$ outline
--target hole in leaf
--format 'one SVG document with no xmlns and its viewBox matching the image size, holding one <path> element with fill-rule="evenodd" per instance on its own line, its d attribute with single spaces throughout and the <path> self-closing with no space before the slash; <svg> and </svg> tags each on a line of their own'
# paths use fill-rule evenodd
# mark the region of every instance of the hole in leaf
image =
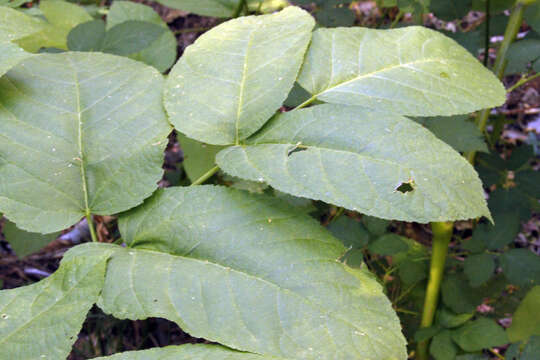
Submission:
<svg viewBox="0 0 540 360">
<path fill-rule="evenodd" d="M 449 78 L 449 74 L 445 72 L 442 72 L 439 74 L 441 78 Z"/>
<path fill-rule="evenodd" d="M 414 190 L 414 181 L 412 180 L 407 181 L 409 182 L 404 182 L 400 184 L 401 185 L 397 187 L 396 190 L 402 193 L 406 193 L 411 192 Z"/>
<path fill-rule="evenodd" d="M 307 150 L 307 147 L 305 147 L 295 146 L 293 149 L 289 150 L 287 156 L 290 157 L 293 153 L 298 152 L 304 151 Z"/>
</svg>

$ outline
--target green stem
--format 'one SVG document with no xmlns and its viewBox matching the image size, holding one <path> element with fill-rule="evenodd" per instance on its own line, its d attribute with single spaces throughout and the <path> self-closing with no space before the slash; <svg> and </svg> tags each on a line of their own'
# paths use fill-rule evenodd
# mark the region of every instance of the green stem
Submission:
<svg viewBox="0 0 540 360">
<path fill-rule="evenodd" d="M 203 183 L 215 174 L 219 169 L 219 167 L 217 165 L 215 166 L 209 170 L 198 179 L 193 182 L 192 182 L 191 186 L 195 185 L 199 185 Z"/>
<path fill-rule="evenodd" d="M 432 251 L 429 278 L 426 293 L 421 321 L 421 328 L 431 327 L 437 306 L 441 283 L 443 277 L 449 242 L 452 236 L 453 222 L 433 222 L 431 225 L 433 235 L 432 244 Z M 418 344 L 416 360 L 428 360 L 428 341 L 423 341 Z"/>
<path fill-rule="evenodd" d="M 98 239 L 95 230 L 93 222 L 92 214 L 89 212 L 87 212 L 85 218 L 86 216 L 88 226 L 90 233 L 92 241 L 93 242 L 98 242 Z"/>
<path fill-rule="evenodd" d="M 400 9 L 394 20 L 392 22 L 390 26 L 390 29 L 394 28 L 399 22 L 403 16 L 404 14 L 404 12 Z"/>
<path fill-rule="evenodd" d="M 506 56 L 509 48 L 516 36 L 522 23 L 524 7 L 524 3 L 518 2 L 512 11 L 504 34 L 504 38 L 498 50 L 494 66 L 493 71 L 500 80 L 504 74 L 504 72 L 507 62 Z M 485 130 L 491 109 L 483 109 L 480 113 L 476 120 L 476 125 L 481 132 L 484 132 Z M 476 152 L 467 152 L 465 155 L 468 160 L 471 164 L 474 162 Z"/>
<path fill-rule="evenodd" d="M 232 16 L 232 18 L 236 18 L 240 16 L 240 14 L 245 7 L 247 7 L 247 5 L 246 0 L 240 0 Z"/>
<path fill-rule="evenodd" d="M 312 97 L 302 103 L 293 109 L 293 111 L 296 110 L 303 108 L 308 105 L 309 105 L 316 100 L 316 96 L 312 96 Z"/>
<path fill-rule="evenodd" d="M 540 76 L 540 72 L 538 73 L 537 73 L 528 77 L 523 77 L 515 84 L 509 88 L 507 89 L 507 93 L 509 93 L 528 82 L 533 80 L 539 77 Z"/>
</svg>

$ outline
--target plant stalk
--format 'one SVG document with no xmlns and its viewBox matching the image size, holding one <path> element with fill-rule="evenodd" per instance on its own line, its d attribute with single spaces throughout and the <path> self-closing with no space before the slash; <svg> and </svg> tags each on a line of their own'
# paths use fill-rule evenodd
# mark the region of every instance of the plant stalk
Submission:
<svg viewBox="0 0 540 360">
<path fill-rule="evenodd" d="M 247 7 L 247 5 L 246 0 L 239 0 L 239 2 L 236 9 L 235 10 L 232 16 L 232 18 L 236 18 L 239 17 L 243 9 Z"/>
<path fill-rule="evenodd" d="M 191 185 L 191 186 L 195 185 L 199 185 L 203 183 L 215 174 L 219 169 L 219 167 L 217 165 L 215 166 L 209 170 L 198 179 L 194 181 Z"/>
<path fill-rule="evenodd" d="M 91 213 L 89 212 L 87 212 L 85 218 L 86 216 L 88 226 L 90 233 L 92 241 L 93 242 L 98 242 L 98 239 L 95 230 L 93 222 L 93 218 Z"/>
<path fill-rule="evenodd" d="M 452 236 L 453 222 L 433 222 L 431 225 L 433 235 L 432 242 L 432 251 L 428 283 L 426 293 L 421 321 L 421 328 L 429 327 L 432 325 L 437 306 L 441 284 L 444 272 L 446 258 L 447 256 L 449 243 Z M 428 341 L 423 341 L 418 344 L 417 349 L 417 360 L 428 360 Z"/>
<path fill-rule="evenodd" d="M 507 62 L 506 57 L 510 46 L 518 34 L 523 18 L 523 14 L 525 5 L 521 2 L 518 2 L 512 11 L 504 34 L 504 38 L 498 50 L 497 55 L 493 69 L 493 71 L 500 80 L 504 74 L 504 72 Z M 491 109 L 483 109 L 480 113 L 476 120 L 476 125 L 481 132 L 485 132 L 485 130 Z M 476 152 L 472 151 L 465 154 L 468 161 L 472 164 L 474 163 Z"/>
</svg>

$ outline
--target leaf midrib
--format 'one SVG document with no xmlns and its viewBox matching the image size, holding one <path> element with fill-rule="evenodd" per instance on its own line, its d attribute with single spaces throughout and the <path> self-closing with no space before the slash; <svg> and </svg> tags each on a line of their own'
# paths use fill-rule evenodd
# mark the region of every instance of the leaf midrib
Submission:
<svg viewBox="0 0 540 360">
<path fill-rule="evenodd" d="M 76 110 L 78 125 L 78 144 L 80 167 L 82 189 L 84 198 L 84 211 L 86 216 L 90 216 L 91 214 L 89 206 L 88 188 L 87 181 L 85 165 L 84 149 L 83 145 L 82 126 L 82 116 L 81 107 L 80 90 L 79 83 L 76 66 L 73 63 L 70 57 L 67 57 L 69 63 L 74 75 L 74 80 L 75 92 L 77 111 Z"/>
<path fill-rule="evenodd" d="M 209 265 L 215 266 L 225 272 L 234 272 L 242 276 L 252 279 L 256 281 L 260 281 L 278 290 L 278 292 L 284 292 L 292 295 L 300 299 L 304 303 L 305 303 L 324 314 L 348 325 L 354 329 L 360 330 L 363 332 L 368 332 L 368 330 L 359 327 L 355 324 L 349 321 L 348 319 L 336 316 L 335 312 L 327 312 L 322 305 L 313 302 L 290 289 L 282 287 L 277 283 L 271 281 L 257 276 L 241 270 L 225 266 L 213 261 L 206 259 L 201 259 L 179 255 L 148 249 L 132 247 L 131 249 L 142 252 L 145 252 L 162 256 L 172 256 L 170 257 L 196 262 L 204 266 Z M 316 259 L 319 262 L 339 262 L 338 260 L 326 259 L 328 260 Z M 123 249 L 127 254 L 129 256 L 134 256 L 129 253 L 128 249 Z M 133 292 L 135 292 L 135 288 L 133 287 Z"/>
<path fill-rule="evenodd" d="M 246 47 L 246 52 L 243 65 L 242 76 L 240 83 L 240 87 L 239 96 L 237 107 L 235 123 L 235 144 L 239 144 L 239 123 L 242 112 L 244 94 L 245 84 L 247 79 L 247 75 L 249 52 L 251 44 L 253 39 L 253 35 L 257 29 L 256 27 L 250 31 L 248 35 L 248 39 Z"/>
<path fill-rule="evenodd" d="M 386 67 L 367 73 L 361 75 L 357 75 L 350 79 L 336 84 L 328 87 L 319 93 L 313 94 L 312 98 L 317 98 L 325 93 L 333 91 L 339 88 L 355 82 L 364 79 L 368 78 L 377 74 L 392 70 L 402 68 L 400 67 L 406 68 L 409 66 L 433 62 L 437 63 L 441 63 L 442 60 L 447 61 L 453 61 L 458 62 L 468 63 L 470 62 L 456 59 L 449 60 L 445 59 L 427 58 L 429 59 L 424 59 L 393 65 Z"/>
</svg>

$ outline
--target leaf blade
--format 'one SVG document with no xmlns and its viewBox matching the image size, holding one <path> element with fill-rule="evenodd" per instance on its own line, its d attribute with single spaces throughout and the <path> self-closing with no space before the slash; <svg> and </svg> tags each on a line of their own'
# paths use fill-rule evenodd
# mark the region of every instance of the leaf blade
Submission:
<svg viewBox="0 0 540 360">
<path fill-rule="evenodd" d="M 356 107 L 326 104 L 279 115 L 244 146 L 232 146 L 221 151 L 216 158 L 218 166 L 231 175 L 257 181 L 264 181 L 281 191 L 295 195 L 324 201 L 380 218 L 422 222 L 455 220 L 485 216 L 490 217 L 485 201 L 480 181 L 475 171 L 460 155 L 429 132 L 412 121 L 397 115 L 376 112 Z M 398 190 L 401 184 L 413 184 L 413 190 L 403 193 Z"/>
<path fill-rule="evenodd" d="M 252 195 L 220 187 L 199 186 L 161 190 L 141 207 L 126 214 L 120 221 L 120 228 L 129 248 L 119 248 L 109 262 L 104 289 L 99 304 L 105 311 L 119 318 L 145 318 L 149 316 L 164 317 L 176 322 L 189 333 L 241 350 L 294 359 L 345 359 L 361 355 L 374 358 L 406 358 L 405 346 L 397 319 L 377 282 L 364 270 L 354 270 L 336 261 L 345 251 L 342 245 L 307 216 L 291 209 L 288 203 L 269 197 Z"/>
<path fill-rule="evenodd" d="M 97 53 L 64 53 L 37 55 L 21 63 L 0 79 L 0 125 L 3 140 L 0 144 L 0 210 L 23 230 L 46 233 L 61 230 L 73 224 L 88 212 L 99 214 L 113 214 L 137 205 L 157 188 L 156 183 L 162 175 L 162 153 L 170 127 L 167 123 L 161 103 L 162 76 L 154 69 L 128 59 Z"/>
<path fill-rule="evenodd" d="M 187 48 L 183 56 L 173 68 L 167 82 L 165 93 L 165 106 L 175 128 L 189 137 L 205 143 L 216 145 L 225 145 L 237 143 L 257 131 L 282 104 L 293 85 L 301 64 L 315 22 L 308 13 L 295 7 L 290 7 L 278 13 L 270 15 L 244 17 L 229 21 L 216 27 L 199 37 L 195 43 Z M 221 64 L 228 64 L 225 68 Z"/>
<path fill-rule="evenodd" d="M 333 29 L 319 29 L 314 32 L 312 42 L 307 54 L 305 63 L 297 81 L 317 99 L 325 102 L 360 106 L 414 116 L 454 115 L 467 113 L 483 108 L 498 106 L 505 102 L 505 91 L 500 81 L 454 41 L 434 31 L 421 27 L 412 26 L 400 29 L 378 30 L 359 28 Z"/>
</svg>

